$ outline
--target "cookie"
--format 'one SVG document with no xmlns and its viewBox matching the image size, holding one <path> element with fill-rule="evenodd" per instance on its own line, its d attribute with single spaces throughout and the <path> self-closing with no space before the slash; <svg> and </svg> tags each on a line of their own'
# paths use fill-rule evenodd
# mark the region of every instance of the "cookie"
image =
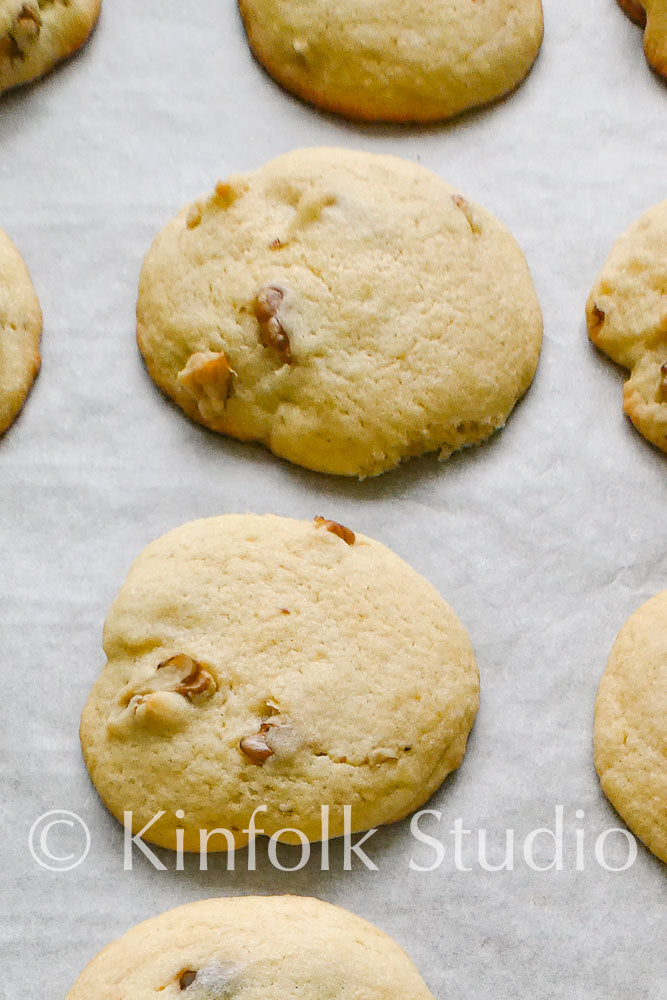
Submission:
<svg viewBox="0 0 667 1000">
<path fill-rule="evenodd" d="M 623 392 L 624 410 L 641 434 L 660 449 L 667 452 L 667 200 L 652 208 L 617 240 L 589 296 L 586 313 L 589 336 L 592 342 L 618 364 L 631 371 Z"/>
<path fill-rule="evenodd" d="M 398 158 L 327 148 L 288 153 L 256 171 L 219 184 L 213 194 L 186 208 L 158 235 L 143 264 L 138 303 L 138 342 L 153 380 L 192 417 L 217 432 L 266 444 L 275 454 L 313 470 L 349 476 L 373 476 L 398 465 L 405 458 L 438 449 L 443 457 L 465 446 L 483 441 L 502 425 L 536 373 L 543 325 L 539 305 L 523 254 L 505 227 L 426 169 Z"/>
<path fill-rule="evenodd" d="M 83 45 L 89 36 L 99 16 L 101 0 L 0 0 L 0 93 L 19 85 L 33 81 L 51 70 L 57 63 L 71 55 Z"/>
<path fill-rule="evenodd" d="M 132 811 L 135 832 L 164 810 L 144 838 L 174 849 L 177 828 L 183 829 L 185 850 L 200 850 L 200 830 L 229 829 L 237 847 L 248 843 L 247 825 L 255 808 L 264 806 L 257 823 L 271 836 L 286 828 L 299 829 L 309 841 L 322 839 L 321 805 L 330 806 L 329 834 L 337 837 L 344 829 L 343 805 L 351 806 L 351 827 L 357 831 L 399 820 L 421 805 L 461 762 L 478 705 L 479 676 L 465 628 L 431 585 L 383 545 L 323 517 L 307 522 L 271 516 L 230 515 L 188 523 L 152 543 L 135 562 L 104 624 L 104 646 L 108 661 L 82 713 L 81 742 L 89 773 L 108 809 L 122 821 L 124 810 Z M 210 840 L 208 850 L 223 851 L 230 847 L 222 835 Z M 298 842 L 298 835 L 285 833 L 279 840 Z"/>
<path fill-rule="evenodd" d="M 139 924 L 103 950 L 87 967 L 67 995 L 67 1000 L 142 1000 L 160 997 L 164 1000 L 184 996 L 184 1000 L 267 1000 L 322 1000 L 334 997 L 338 1000 L 434 1000 L 411 960 L 399 945 L 373 925 L 348 911 L 313 898 L 289 896 L 218 898 L 186 904 Z"/>
<path fill-rule="evenodd" d="M 594 742 L 595 764 L 604 793 L 630 828 L 654 854 L 667 864 L 667 589 L 646 602 L 629 619 L 618 634 L 599 688 L 595 710 Z"/>
<path fill-rule="evenodd" d="M 7 235 L 0 230 L 0 434 L 4 433 L 20 412 L 40 365 L 40 342 L 42 326 L 42 316 L 40 306 L 27 269 L 18 251 Z"/>
<path fill-rule="evenodd" d="M 667 79 L 667 3 L 663 0 L 618 0 L 621 7 L 635 22 L 645 29 L 644 36 L 644 49 L 648 63 L 656 72 Z"/>
<path fill-rule="evenodd" d="M 498 98 L 513 90 L 528 74 L 540 50 L 544 31 L 541 0 L 525 0 L 518 5 L 507 0 L 486 0 L 482 3 L 439 0 L 428 5 L 411 0 L 398 3 L 387 0 L 316 0 L 307 4 L 297 0 L 238 0 L 249 42 L 257 59 L 282 86 L 304 100 L 354 119 L 405 122 L 427 122 L 445 119 Z"/>
</svg>

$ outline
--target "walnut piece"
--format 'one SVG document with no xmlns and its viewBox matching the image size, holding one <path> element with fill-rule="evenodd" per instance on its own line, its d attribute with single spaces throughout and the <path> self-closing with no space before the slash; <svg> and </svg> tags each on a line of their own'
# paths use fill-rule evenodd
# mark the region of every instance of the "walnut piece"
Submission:
<svg viewBox="0 0 667 1000">
<path fill-rule="evenodd" d="M 277 318 L 277 314 L 284 298 L 283 292 L 275 286 L 266 286 L 259 290 L 253 303 L 253 310 L 259 325 L 259 335 L 262 346 L 273 349 L 277 352 L 283 364 L 292 364 L 291 346 L 288 335 Z"/>
<path fill-rule="evenodd" d="M 201 223 L 203 216 L 202 204 L 198 203 L 194 203 L 189 209 L 186 216 L 186 225 L 189 230 L 197 228 Z"/>
<path fill-rule="evenodd" d="M 481 226 L 478 218 L 471 204 L 464 198 L 458 195 L 452 195 L 452 200 L 464 215 L 468 223 L 473 234 L 478 237 L 481 233 Z"/>
<path fill-rule="evenodd" d="M 150 729 L 162 732 L 173 731 L 187 724 L 192 710 L 190 705 L 198 705 L 212 696 L 219 689 L 215 679 L 202 665 L 187 654 L 177 654 L 159 663 L 151 677 L 142 683 L 127 686 L 121 694 L 117 708 L 108 720 L 108 733 L 123 738 L 139 729 Z"/>
<path fill-rule="evenodd" d="M 200 414 L 205 419 L 220 403 L 224 405 L 229 395 L 232 381 L 235 374 L 224 351 L 217 352 L 204 351 L 192 354 L 185 367 L 179 372 L 177 377 L 180 383 L 195 397 Z"/>
<path fill-rule="evenodd" d="M 200 663 L 186 654 L 178 654 L 158 664 L 157 671 L 169 668 L 175 670 L 180 677 L 180 681 L 174 689 L 180 695 L 190 701 L 212 689 L 211 693 L 217 689 L 213 676 L 204 669 Z"/>
<path fill-rule="evenodd" d="M 219 181 L 216 185 L 213 201 L 220 205 L 225 209 L 229 208 L 241 197 L 248 191 L 249 185 L 245 178 L 237 176 L 227 181 Z"/>
<path fill-rule="evenodd" d="M 591 338 L 594 339 L 595 335 L 599 332 L 605 321 L 606 315 L 597 305 L 593 305 L 589 315 L 589 330 Z"/>
<path fill-rule="evenodd" d="M 324 527 L 330 532 L 340 538 L 351 546 L 355 544 L 356 538 L 355 533 L 348 528 L 332 520 L 328 520 L 321 516 L 316 516 L 313 521 L 317 527 Z"/>
<path fill-rule="evenodd" d="M 34 2 L 27 2 L 23 6 L 17 17 L 16 24 L 16 33 L 21 35 L 21 37 L 27 40 L 33 39 L 39 35 L 42 25 L 42 19 L 38 4 Z"/>
<path fill-rule="evenodd" d="M 266 723 L 261 725 L 259 733 L 243 738 L 238 745 L 242 753 L 254 764 L 260 766 L 276 753 L 269 745 L 266 739 L 266 735 L 272 727 L 271 725 Z"/>
<path fill-rule="evenodd" d="M 641 27 L 646 27 L 647 21 L 647 11 L 640 0 L 620 0 L 620 5 L 632 20 Z"/>
<path fill-rule="evenodd" d="M 186 990 L 189 986 L 193 984 L 197 977 L 197 972 L 192 970 L 187 969 L 180 974 L 178 978 L 179 987 L 181 991 Z"/>
<path fill-rule="evenodd" d="M 660 381 L 658 391 L 658 402 L 663 403 L 667 403 L 667 361 L 660 366 Z"/>
<path fill-rule="evenodd" d="M 196 983 L 196 987 L 192 991 L 192 995 L 220 1000 L 229 1000 L 238 993 L 238 987 L 243 969 L 239 966 L 221 963 L 214 960 L 199 967 L 197 971 L 190 968 L 184 969 L 175 976 L 171 983 L 177 983 L 181 991 L 187 990 L 191 986 Z"/>
<path fill-rule="evenodd" d="M 42 26 L 42 19 L 39 7 L 35 0 L 28 0 L 21 8 L 16 16 L 14 21 L 10 28 L 4 36 L 0 38 L 0 58 L 7 58 L 12 60 L 25 58 L 24 48 L 39 36 Z"/>
</svg>

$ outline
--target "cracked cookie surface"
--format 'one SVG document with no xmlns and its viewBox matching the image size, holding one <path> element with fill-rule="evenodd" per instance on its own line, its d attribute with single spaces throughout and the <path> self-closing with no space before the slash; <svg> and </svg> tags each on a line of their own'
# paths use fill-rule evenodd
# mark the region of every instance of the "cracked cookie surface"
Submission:
<svg viewBox="0 0 667 1000">
<path fill-rule="evenodd" d="M 435 0 L 427 5 L 410 0 L 399 3 L 382 0 L 282 0 L 238 0 L 252 52 L 274 78 L 290 92 L 325 109 L 356 119 L 408 122 L 444 120 L 470 108 L 487 103 L 513 90 L 528 74 L 538 54 L 543 36 L 542 0 L 526 0 L 518 5 L 508 0 Z"/>
<path fill-rule="evenodd" d="M 667 200 L 650 209 L 617 240 L 589 296 L 586 312 L 589 336 L 592 342 L 615 362 L 631 372 L 623 391 L 624 410 L 643 437 L 667 453 Z"/>
<path fill-rule="evenodd" d="M 21 410 L 40 365 L 40 342 L 42 327 L 42 316 L 40 306 L 27 269 L 18 251 L 7 235 L 0 230 L 0 434 L 7 430 Z"/>
<path fill-rule="evenodd" d="M 152 543 L 135 562 L 104 624 L 104 646 L 108 661 L 84 709 L 81 730 L 83 752 L 91 777 L 108 809 L 122 821 L 124 810 L 132 810 L 135 833 L 163 809 L 165 813 L 144 837 L 165 847 L 176 847 L 176 828 L 183 828 L 186 850 L 200 850 L 200 830 L 229 829 L 237 847 L 248 842 L 245 831 L 254 808 L 266 805 L 257 825 L 272 835 L 287 827 L 297 828 L 313 841 L 321 838 L 320 805 L 330 805 L 330 836 L 343 832 L 343 805 L 351 805 L 355 831 L 399 820 L 423 803 L 461 762 L 478 705 L 479 676 L 466 630 L 432 586 L 383 545 L 322 517 L 308 522 L 270 516 L 229 515 L 187 524 Z M 224 836 L 209 841 L 208 850 L 229 849 Z"/>
<path fill-rule="evenodd" d="M 654 854 L 667 864 L 667 591 L 663 591 L 642 605 L 630 618 L 619 632 L 599 687 L 595 710 L 594 739 L 595 764 L 603 790 L 611 803 L 630 828 Z"/>
<path fill-rule="evenodd" d="M 667 79 L 667 3 L 663 0 L 618 0 L 619 4 L 632 20 L 644 29 L 644 49 L 647 61 L 656 73 Z"/>
<path fill-rule="evenodd" d="M 406 951 L 375 926 L 342 908 L 308 897 L 282 896 L 245 897 L 208 899 L 178 907 L 137 925 L 92 960 L 67 995 L 67 1000 L 147 1000 L 160 997 L 164 1000 L 290 1000 L 297 996 L 302 1000 L 406 1000 L 434 1000 Z"/>
<path fill-rule="evenodd" d="M 143 264 L 138 301 L 138 343 L 152 378 L 190 417 L 221 433 L 266 444 L 275 454 L 316 471 L 363 477 L 389 470 L 411 456 L 439 450 L 442 456 L 488 438 L 505 420 L 534 377 L 541 345 L 542 315 L 524 257 L 508 230 L 485 210 L 468 202 L 429 170 L 397 158 L 333 149 L 313 149 L 286 154 L 256 171 L 219 184 L 214 194 L 188 207 L 158 235 Z"/>
<path fill-rule="evenodd" d="M 101 0 L 0 0 L 0 93 L 19 85 L 28 83 L 40 77 L 53 68 L 57 63 L 71 55 L 83 45 L 89 36 L 99 16 Z"/>
</svg>

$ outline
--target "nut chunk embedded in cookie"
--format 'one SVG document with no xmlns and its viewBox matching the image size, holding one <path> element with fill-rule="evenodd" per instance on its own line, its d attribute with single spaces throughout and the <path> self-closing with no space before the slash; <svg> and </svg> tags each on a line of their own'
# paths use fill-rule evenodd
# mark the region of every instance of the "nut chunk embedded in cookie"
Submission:
<svg viewBox="0 0 667 1000">
<path fill-rule="evenodd" d="M 317 527 L 323 527 L 328 531 L 341 539 L 351 546 L 355 544 L 356 537 L 354 532 L 350 529 L 334 521 L 326 519 L 321 516 L 315 516 L 314 522 Z"/>
<path fill-rule="evenodd" d="M 657 401 L 660 403 L 667 403 L 667 361 L 660 366 L 660 379 L 658 388 Z"/>
<path fill-rule="evenodd" d="M 289 337 L 277 317 L 278 312 L 281 306 L 284 296 L 281 290 L 273 286 L 266 286 L 259 290 L 253 303 L 254 313 L 259 325 L 260 341 L 264 347 L 271 348 L 276 351 L 281 361 L 285 364 L 292 364 L 292 355 Z"/>
<path fill-rule="evenodd" d="M 178 977 L 178 983 L 181 991 L 185 990 L 193 984 L 197 978 L 197 972 L 193 970 L 184 970 Z"/>
<path fill-rule="evenodd" d="M 28 0 L 28 2 L 24 3 L 16 19 L 12 35 L 19 48 L 23 52 L 24 47 L 39 36 L 42 26 L 42 19 L 39 6 L 35 0 Z"/>
<path fill-rule="evenodd" d="M 260 765 L 273 756 L 275 752 L 268 743 L 267 735 L 272 727 L 268 724 L 262 724 L 258 733 L 245 737 L 240 741 L 239 746 L 242 753 L 255 765 Z"/>
<path fill-rule="evenodd" d="M 234 372 L 224 351 L 204 351 L 192 354 L 185 367 L 178 373 L 178 379 L 181 384 L 195 400 L 202 419 L 213 419 L 217 410 L 223 409 L 230 392 Z"/>
<path fill-rule="evenodd" d="M 180 991 L 189 990 L 195 1000 L 231 1000 L 237 991 L 242 970 L 239 965 L 228 965 L 214 960 L 200 966 L 197 970 L 187 968 L 179 973 L 176 979 Z"/>
<path fill-rule="evenodd" d="M 209 696 L 216 691 L 217 686 L 213 677 L 200 663 L 186 654 L 181 653 L 171 657 L 158 664 L 157 670 L 164 672 L 158 676 L 162 684 L 172 686 L 175 691 L 187 700 L 192 701 L 199 696 L 205 695 Z"/>
<path fill-rule="evenodd" d="M 128 684 L 121 693 L 117 708 L 110 714 L 108 725 L 109 733 L 119 736 L 126 735 L 137 727 L 169 730 L 185 725 L 189 720 L 190 705 L 199 705 L 213 696 L 219 687 L 212 674 L 199 662 L 188 655 L 180 653 L 160 662 L 150 677 L 136 684 Z"/>
<path fill-rule="evenodd" d="M 36 0 L 29 0 L 23 3 L 18 3 L 14 0 L 15 9 L 12 14 L 11 3 L 9 11 L 5 12 L 0 2 L 0 82 L 3 74 L 2 60 L 9 60 L 10 64 L 17 60 L 21 61 L 25 59 L 30 43 L 35 41 L 41 32 L 42 20 L 39 7 Z"/>
</svg>

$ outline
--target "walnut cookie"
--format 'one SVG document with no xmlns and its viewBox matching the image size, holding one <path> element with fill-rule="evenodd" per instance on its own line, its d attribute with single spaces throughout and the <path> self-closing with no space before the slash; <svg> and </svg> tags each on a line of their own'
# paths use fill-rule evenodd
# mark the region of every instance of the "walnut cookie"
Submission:
<svg viewBox="0 0 667 1000">
<path fill-rule="evenodd" d="M 620 630 L 599 687 L 595 709 L 594 740 L 595 763 L 603 790 L 611 803 L 632 830 L 658 858 L 667 864 L 667 591 L 662 591 L 639 608 Z"/>
<path fill-rule="evenodd" d="M 0 434 L 5 432 L 20 412 L 40 366 L 40 343 L 42 328 L 42 313 L 29 273 L 17 249 L 7 235 L 0 230 Z"/>
<path fill-rule="evenodd" d="M 107 807 L 121 822 L 125 809 L 132 812 L 135 833 L 164 810 L 144 839 L 174 849 L 178 828 L 183 829 L 185 850 L 200 851 L 200 830 L 229 829 L 236 847 L 246 845 L 249 819 L 257 806 L 267 806 L 256 823 L 270 835 L 295 827 L 310 840 L 322 839 L 321 805 L 330 805 L 330 836 L 344 832 L 344 805 L 350 805 L 354 832 L 400 820 L 421 805 L 461 763 L 479 701 L 479 674 L 468 636 L 460 621 L 431 585 L 385 546 L 323 517 L 307 522 L 266 515 L 228 515 L 186 524 L 152 543 L 136 560 L 106 620 L 103 639 L 108 662 L 93 689 L 82 716 L 81 743 L 91 778 Z M 233 845 L 217 834 L 206 845 L 209 851 L 225 851 Z M 298 835 L 285 833 L 280 839 L 295 842 Z"/>
<path fill-rule="evenodd" d="M 502 426 L 535 375 L 541 344 L 543 318 L 524 257 L 509 231 L 485 210 L 472 204 L 430 171 L 398 158 L 334 149 L 310 149 L 283 155 L 253 173 L 232 177 L 211 195 L 183 210 L 156 238 L 142 269 L 138 306 L 138 343 L 152 378 L 191 418 L 220 433 L 265 444 L 277 455 L 316 471 L 359 477 L 373 476 L 397 466 L 405 458 L 436 450 L 444 457 L 465 446 L 481 442 Z"/>
<path fill-rule="evenodd" d="M 663 0 L 618 0 L 621 7 L 637 24 L 644 28 L 644 49 L 647 61 L 655 72 L 667 80 L 667 3 Z"/>
<path fill-rule="evenodd" d="M 354 119 L 406 122 L 426 122 L 446 119 L 470 108 L 485 104 L 510 92 L 527 76 L 540 50 L 544 31 L 541 0 L 524 0 L 519 4 L 505 0 L 466 0 L 433 0 L 428 5 L 416 0 L 366 0 L 362 3 L 352 0 L 238 0 L 249 43 L 257 59 L 281 85 L 304 100 Z"/>
<path fill-rule="evenodd" d="M 294 1000 L 321 1000 L 333 997 L 340 1000 L 434 1000 L 409 956 L 398 944 L 373 925 L 346 910 L 309 897 L 281 896 L 246 897 L 207 899 L 181 906 L 137 925 L 96 955 L 67 994 L 66 1000 L 167 1000 L 187 994 L 186 1000 Z"/>
<path fill-rule="evenodd" d="M 644 437 L 663 451 L 667 453 L 667 200 L 650 209 L 617 240 L 589 296 L 586 312 L 589 336 L 592 342 L 618 364 L 631 371 L 623 391 L 624 411 Z"/>
<path fill-rule="evenodd" d="M 28 83 L 44 75 L 59 62 L 76 52 L 87 40 L 99 16 L 102 0 L 0 0 L 0 93 L 22 84 Z"/>
</svg>

